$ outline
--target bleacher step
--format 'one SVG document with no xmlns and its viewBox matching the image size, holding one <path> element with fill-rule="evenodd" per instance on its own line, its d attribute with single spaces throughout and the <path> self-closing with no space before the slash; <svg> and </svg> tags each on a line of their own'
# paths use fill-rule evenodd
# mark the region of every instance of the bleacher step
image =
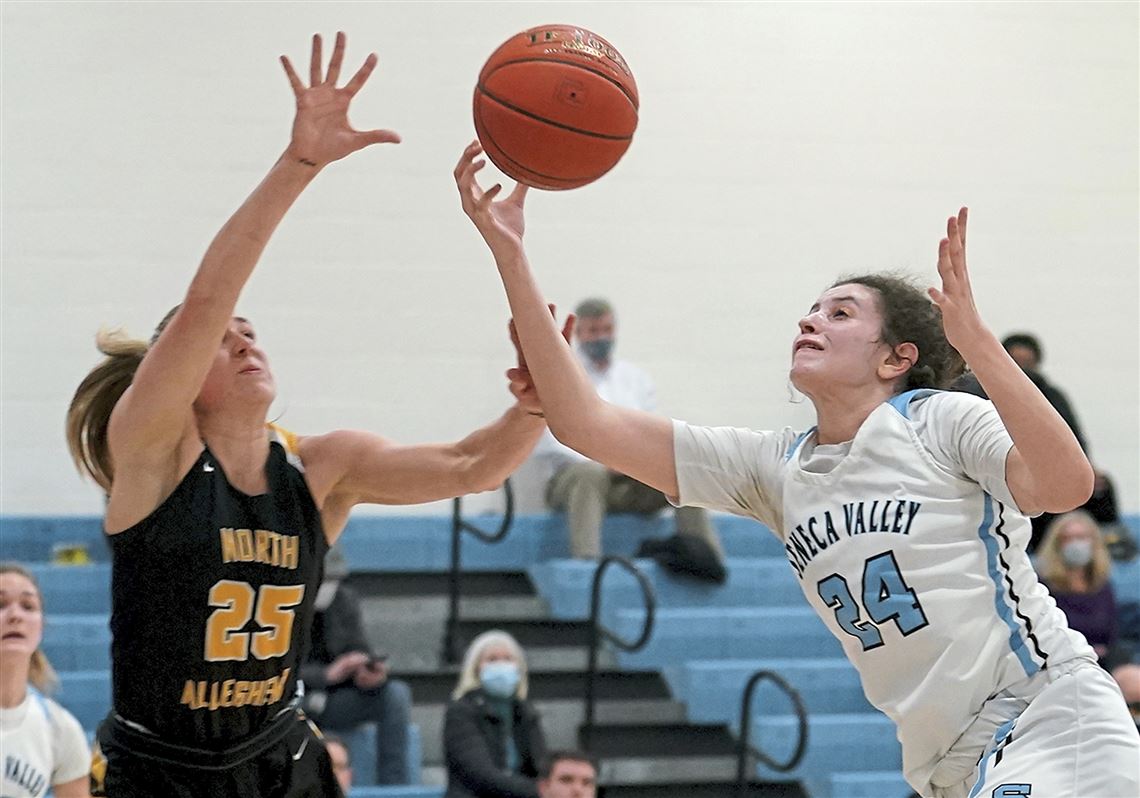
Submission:
<svg viewBox="0 0 1140 798">
<path fill-rule="evenodd" d="M 584 729 L 580 734 L 580 740 L 585 748 L 603 759 L 647 757 L 671 759 L 675 757 L 705 759 L 725 756 L 736 758 L 737 742 L 724 724 L 658 723 L 622 723 L 618 724 L 596 724 L 587 734 Z"/>
<path fill-rule="evenodd" d="M 698 783 L 649 784 L 617 784 L 606 786 L 600 798 L 810 798 L 796 782 L 754 782 L 746 785 L 743 793 L 738 790 L 736 781 L 715 783 L 704 782 Z"/>
</svg>

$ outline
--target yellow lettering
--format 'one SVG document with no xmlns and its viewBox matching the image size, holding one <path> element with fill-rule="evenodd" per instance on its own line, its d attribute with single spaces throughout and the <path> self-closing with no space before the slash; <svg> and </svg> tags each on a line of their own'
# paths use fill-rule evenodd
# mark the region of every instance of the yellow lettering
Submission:
<svg viewBox="0 0 1140 798">
<path fill-rule="evenodd" d="M 209 686 L 210 688 L 209 711 L 216 711 L 219 707 L 219 698 L 220 684 L 217 682 L 211 682 Z"/>
<path fill-rule="evenodd" d="M 231 528 L 221 528 L 220 533 L 222 548 L 222 557 L 224 563 L 232 562 L 237 560 L 237 550 L 234 538 L 234 530 Z"/>
<path fill-rule="evenodd" d="M 266 682 L 261 681 L 250 682 L 248 705 L 261 706 L 265 705 Z"/>
<path fill-rule="evenodd" d="M 254 532 L 255 544 L 255 561 L 261 563 L 272 564 L 269 553 L 269 536 L 274 533 L 259 529 Z"/>
<path fill-rule="evenodd" d="M 290 670 L 287 668 L 278 676 L 266 681 L 272 684 L 267 685 L 267 703 L 275 703 L 281 700 Z"/>
<path fill-rule="evenodd" d="M 219 705 L 223 707 L 232 707 L 234 704 L 234 686 L 237 680 L 231 679 L 223 681 L 221 688 L 221 694 L 219 700 Z"/>
<path fill-rule="evenodd" d="M 180 703 L 190 706 L 193 710 L 195 696 L 194 689 L 195 683 L 191 680 L 186 680 Z"/>
<path fill-rule="evenodd" d="M 238 554 L 241 561 L 248 562 L 253 560 L 253 543 L 252 534 L 249 529 L 239 529 L 235 531 Z"/>
<path fill-rule="evenodd" d="M 282 551 L 281 566 L 289 569 L 294 570 L 298 567 L 299 557 L 299 540 L 298 536 L 282 536 Z"/>
<path fill-rule="evenodd" d="M 233 694 L 233 707 L 243 707 L 249 702 L 250 682 L 246 680 L 239 680 L 235 682 Z"/>
</svg>

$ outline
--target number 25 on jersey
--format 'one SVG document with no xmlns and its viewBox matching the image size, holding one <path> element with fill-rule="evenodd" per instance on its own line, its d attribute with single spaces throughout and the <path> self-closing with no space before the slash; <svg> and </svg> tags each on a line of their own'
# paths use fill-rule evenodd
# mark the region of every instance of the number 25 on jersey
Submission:
<svg viewBox="0 0 1140 798">
<path fill-rule="evenodd" d="M 208 596 L 209 605 L 217 608 L 209 616 L 206 627 L 204 656 L 207 661 L 246 661 L 251 652 L 256 659 L 263 660 L 282 656 L 289 651 L 295 614 L 294 609 L 304 598 L 305 585 L 263 585 L 258 592 L 249 583 L 231 580 L 220 580 L 213 585 Z M 240 631 L 252 619 L 261 627 L 261 631 L 252 632 Z"/>
</svg>

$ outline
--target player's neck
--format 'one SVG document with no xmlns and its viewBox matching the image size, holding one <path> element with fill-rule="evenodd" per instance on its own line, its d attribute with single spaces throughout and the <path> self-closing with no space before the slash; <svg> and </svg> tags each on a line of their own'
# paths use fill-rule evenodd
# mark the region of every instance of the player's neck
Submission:
<svg viewBox="0 0 1140 798">
<path fill-rule="evenodd" d="M 837 444 L 851 441 L 871 413 L 883 402 L 876 396 L 853 404 L 848 398 L 831 400 L 813 398 L 817 415 L 817 444 Z"/>
<path fill-rule="evenodd" d="M 0 658 L 0 708 L 9 709 L 17 706 L 24 701 L 27 695 L 28 676 L 30 662 L 24 657 Z"/>
<path fill-rule="evenodd" d="M 213 456 L 219 460 L 230 483 L 244 493 L 255 495 L 266 491 L 265 465 L 268 457 L 270 444 L 269 433 L 263 421 L 252 423 L 248 420 L 225 419 L 216 417 L 199 418 L 199 435 Z"/>
</svg>

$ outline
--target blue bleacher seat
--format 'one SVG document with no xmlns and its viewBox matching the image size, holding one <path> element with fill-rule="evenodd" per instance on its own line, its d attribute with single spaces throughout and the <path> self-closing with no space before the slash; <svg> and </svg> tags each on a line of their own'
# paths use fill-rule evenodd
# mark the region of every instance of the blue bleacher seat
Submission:
<svg viewBox="0 0 1140 798">
<path fill-rule="evenodd" d="M 783 558 L 754 558 L 727 558 L 726 563 L 728 578 L 724 585 L 716 585 L 676 576 L 649 560 L 639 559 L 635 561 L 652 582 L 659 607 L 699 606 L 706 607 L 803 606 L 802 591 L 792 570 Z M 583 619 L 588 617 L 592 582 L 597 563 L 575 559 L 555 559 L 532 565 L 528 571 L 539 592 L 548 603 L 553 617 L 563 619 Z M 641 601 L 639 584 L 629 572 L 619 568 L 612 568 L 605 573 L 603 584 L 604 609 L 637 606 Z"/>
<path fill-rule="evenodd" d="M 831 798 L 909 798 L 913 791 L 900 773 L 893 771 L 872 771 L 874 772 L 836 773 L 831 776 Z"/>
<path fill-rule="evenodd" d="M 348 798 L 442 798 L 446 788 L 440 786 L 431 786 L 421 785 L 384 787 L 380 786 L 358 786 L 354 784 Z"/>
<path fill-rule="evenodd" d="M 803 758 L 795 769 L 784 776 L 762 765 L 758 769 L 759 776 L 766 779 L 795 778 L 805 780 L 809 794 L 824 796 L 830 791 L 831 774 L 836 772 L 887 771 L 902 773 L 901 747 L 896 739 L 894 723 L 880 712 L 843 714 L 809 714 L 808 744 Z M 786 761 L 792 754 L 798 722 L 793 715 L 760 716 L 754 719 L 751 728 L 751 743 L 778 761 Z"/>
<path fill-rule="evenodd" d="M 109 613 L 111 608 L 110 597 L 110 563 L 102 562 L 83 565 L 61 565 L 45 563 L 29 564 L 28 568 L 38 583 L 43 597 L 45 611 L 50 615 L 70 613 L 84 614 Z"/>
<path fill-rule="evenodd" d="M 111 704 L 111 679 L 109 670 L 87 670 L 85 671 L 59 671 L 60 687 L 54 698 L 77 718 L 84 729 L 91 733 L 109 712 Z"/>
<path fill-rule="evenodd" d="M 815 657 L 842 656 L 842 647 L 809 606 L 790 608 L 664 608 L 656 612 L 655 629 L 646 646 L 637 652 L 618 652 L 618 662 L 625 668 L 658 668 L 694 659 Z M 627 640 L 636 639 L 642 628 L 644 612 L 639 610 L 618 610 L 613 630 Z"/>
<path fill-rule="evenodd" d="M 49 615 L 45 622 L 42 648 L 57 671 L 110 670 L 110 641 L 109 618 L 107 614 L 86 615 Z"/>
<path fill-rule="evenodd" d="M 678 669 L 671 669 L 673 674 L 670 685 L 676 698 L 686 703 L 688 717 L 695 722 L 726 722 L 738 727 L 744 688 L 753 673 L 762 670 L 772 671 L 785 679 L 800 695 L 809 713 L 858 713 L 875 711 L 863 694 L 857 671 L 844 658 L 784 658 L 755 660 L 702 660 L 688 661 Z M 753 713 L 758 714 L 783 714 L 791 711 L 792 703 L 777 686 L 766 680 L 757 685 L 753 699 Z"/>
</svg>

